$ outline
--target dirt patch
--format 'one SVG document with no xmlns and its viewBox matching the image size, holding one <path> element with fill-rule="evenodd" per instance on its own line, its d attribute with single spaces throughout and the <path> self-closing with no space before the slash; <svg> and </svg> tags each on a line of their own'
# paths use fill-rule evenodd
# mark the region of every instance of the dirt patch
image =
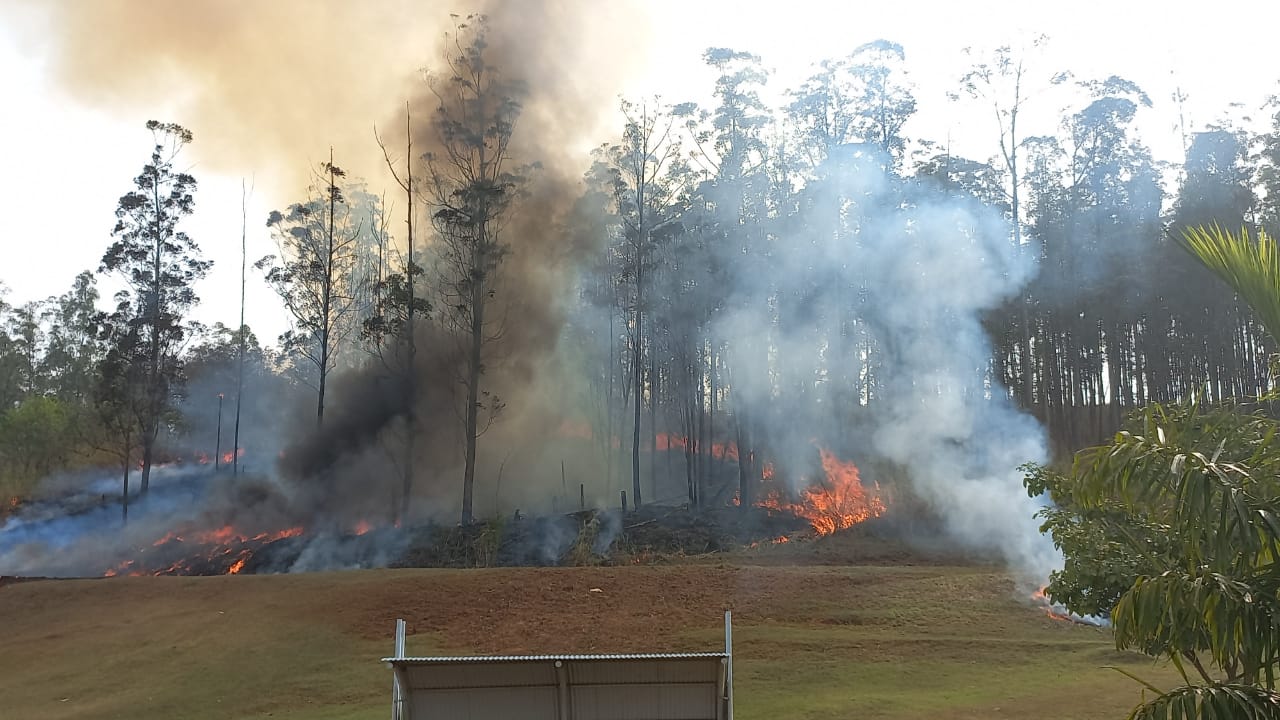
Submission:
<svg viewBox="0 0 1280 720">
<path fill-rule="evenodd" d="M 871 574 L 854 576 L 837 570 L 761 567 L 700 566 L 521 569 L 456 571 L 388 571 L 383 581 L 352 586 L 331 585 L 312 598 L 307 612 L 323 615 L 343 629 L 369 639 L 388 638 L 396 618 L 407 619 L 410 634 L 430 633 L 444 643 L 443 652 L 496 654 L 715 650 L 718 640 L 690 644 L 689 634 L 718 638 L 725 610 L 733 610 L 739 622 L 797 621 L 820 610 L 796 605 L 797 596 L 822 597 L 826 603 L 856 606 L 891 576 Z"/>
</svg>

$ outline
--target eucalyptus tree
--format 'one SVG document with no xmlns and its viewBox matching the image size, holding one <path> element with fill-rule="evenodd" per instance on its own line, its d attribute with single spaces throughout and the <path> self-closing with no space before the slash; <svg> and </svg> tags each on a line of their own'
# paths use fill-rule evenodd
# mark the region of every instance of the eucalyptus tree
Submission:
<svg viewBox="0 0 1280 720">
<path fill-rule="evenodd" d="M 404 442 L 400 461 L 401 485 L 399 497 L 393 501 L 392 515 L 398 524 L 407 515 L 412 494 L 416 440 L 418 431 L 415 405 L 417 397 L 416 370 L 418 321 L 427 317 L 432 305 L 417 289 L 423 270 L 415 261 L 415 202 L 420 191 L 414 180 L 414 168 L 412 121 L 409 107 L 406 102 L 405 127 L 405 163 L 403 172 L 398 170 L 386 144 L 375 130 L 375 135 L 388 169 L 405 195 L 406 205 L 405 215 L 406 237 L 402 271 L 393 271 L 388 263 L 380 263 L 374 312 L 364 320 L 360 334 L 374 343 L 375 352 L 383 368 L 402 389 L 408 401 L 405 411 Z"/>
<path fill-rule="evenodd" d="M 149 121 L 146 126 L 153 136 L 154 144 L 150 159 L 134 182 L 135 189 L 120 198 L 116 211 L 117 222 L 112 233 L 115 239 L 101 258 L 100 271 L 114 273 L 124 281 L 128 290 L 118 295 L 112 322 L 123 329 L 111 337 L 141 342 L 144 353 L 139 359 L 144 369 L 141 391 L 143 399 L 138 419 L 138 436 L 142 451 L 140 493 L 148 490 L 157 439 L 181 382 L 181 348 L 192 330 L 186 316 L 198 302 L 193 283 L 204 277 L 213 263 L 201 259 L 198 245 L 177 225 L 194 210 L 195 178 L 175 167 L 180 152 L 192 139 L 192 133 L 178 124 Z"/>
<path fill-rule="evenodd" d="M 50 300 L 46 305 L 42 314 L 42 324 L 46 326 L 46 343 L 41 365 L 46 387 L 55 395 L 70 403 L 86 406 L 90 405 L 93 386 L 94 368 L 102 352 L 97 330 L 98 315 L 97 304 L 99 296 L 94 275 L 86 270 L 77 275 L 70 290 Z"/>
<path fill-rule="evenodd" d="M 647 382 L 651 420 L 651 440 L 655 440 L 657 429 L 653 427 L 658 401 L 657 353 L 653 320 L 646 326 L 647 313 L 659 298 L 653 297 L 654 276 L 660 267 L 658 254 L 673 225 L 680 219 L 678 203 L 688 181 L 688 168 L 681 154 L 679 137 L 673 134 L 678 119 L 672 108 L 656 99 L 637 103 L 623 100 L 620 107 L 625 122 L 621 143 L 605 148 L 607 182 L 612 198 L 614 216 L 621 225 L 616 258 L 621 263 L 615 274 L 629 314 L 628 330 L 630 357 L 632 404 L 632 489 L 634 506 L 639 507 L 643 502 L 640 478 L 641 413 Z M 646 358 L 650 369 L 646 379 Z"/>
<path fill-rule="evenodd" d="M 732 348 L 726 359 L 739 466 L 739 492 L 741 505 L 748 508 L 761 477 L 762 463 L 757 461 L 754 413 L 766 411 L 769 377 L 766 368 L 768 342 L 761 342 L 761 336 L 772 329 L 748 326 L 747 320 L 764 316 L 759 307 L 767 302 L 771 287 L 767 261 L 768 177 L 766 167 L 770 154 L 764 131 L 775 122 L 760 95 L 768 77 L 757 55 L 725 48 L 709 48 L 702 58 L 717 74 L 714 92 L 716 103 L 711 110 L 681 107 L 691 142 L 690 165 L 705 178 L 694 187 L 692 203 L 700 208 L 701 224 L 699 229 L 708 245 L 709 265 L 722 268 L 730 282 L 720 290 L 723 309 L 709 324 L 715 336 L 708 340 L 714 346 L 722 343 Z"/>
<path fill-rule="evenodd" d="M 1274 235 L 1280 234 L 1280 93 L 1269 98 L 1267 108 L 1272 113 L 1270 127 L 1253 140 L 1255 160 L 1253 184 L 1265 199 L 1259 205 L 1256 222 Z"/>
<path fill-rule="evenodd" d="M 1118 427 L 1125 409 L 1143 404 L 1148 383 L 1140 349 L 1150 331 L 1141 311 L 1156 279 L 1150 277 L 1139 260 L 1159 248 L 1162 231 L 1160 212 L 1163 196 L 1158 169 L 1148 148 L 1139 140 L 1133 127 L 1138 109 L 1152 105 L 1144 92 L 1134 83 L 1112 76 L 1103 81 L 1084 84 L 1093 97 L 1086 106 L 1067 117 L 1063 126 L 1068 136 L 1070 165 L 1068 187 L 1071 209 L 1068 221 L 1067 247 L 1061 249 L 1071 255 L 1072 283 L 1077 293 L 1073 311 L 1084 311 L 1084 321 L 1093 327 L 1092 341 L 1099 350 L 1096 371 L 1108 412 L 1099 418 L 1106 428 Z"/>
<path fill-rule="evenodd" d="M 473 501 L 478 437 L 496 420 L 504 406 L 500 398 L 483 387 L 490 346 L 501 335 L 500 320 L 489 316 L 490 305 L 499 291 L 503 261 L 512 250 L 503 232 L 524 180 L 511 158 L 511 140 L 522 109 L 523 85 L 510 80 L 488 61 L 485 17 L 472 15 L 450 37 L 445 59 L 448 72 L 429 83 L 438 105 L 431 122 L 431 150 L 426 153 L 423 187 L 437 235 L 436 288 L 440 295 L 441 318 L 458 341 L 463 360 L 461 383 L 466 393 L 462 410 L 465 451 L 461 520 L 464 525 L 473 522 Z"/>
<path fill-rule="evenodd" d="M 100 436 L 96 438 L 98 447 L 116 457 L 122 471 L 122 520 L 127 523 L 130 498 L 130 477 L 139 443 L 143 441 L 144 426 L 151 404 L 148 388 L 145 361 L 148 355 L 145 339 L 140 328 L 118 313 L 101 317 L 98 327 L 105 351 L 98 364 L 93 399 Z"/>
<path fill-rule="evenodd" d="M 893 167 L 899 167 L 906 151 L 907 140 L 903 133 L 904 126 L 916 112 L 916 100 L 905 69 L 906 56 L 902 45 L 888 40 L 880 39 L 860 45 L 843 63 L 852 83 L 852 92 L 847 99 L 851 104 L 849 131 L 862 142 L 877 147 L 891 162 Z"/>
<path fill-rule="evenodd" d="M 1154 283 L 1151 313 L 1150 377 L 1153 399 L 1168 401 L 1204 388 L 1216 398 L 1258 396 L 1268 385 L 1265 349 L 1271 342 L 1246 305 L 1236 295 L 1221 292 L 1214 281 L 1191 255 L 1178 251 L 1175 241 L 1166 240 L 1151 264 L 1151 273 L 1160 280 Z M 1182 177 L 1167 220 L 1170 235 L 1175 238 L 1194 228 L 1214 225 L 1235 230 L 1252 226 L 1258 204 L 1252 184 L 1246 135 L 1224 127 L 1192 133 L 1188 144 Z"/>
<path fill-rule="evenodd" d="M 808 337 L 787 340 L 813 345 L 812 357 L 828 357 L 826 368 L 799 367 L 793 370 L 800 377 L 791 384 L 802 393 L 816 371 L 829 378 L 831 395 L 843 407 L 852 408 L 869 402 L 877 355 L 872 329 L 868 325 L 865 239 L 861 231 L 867 220 L 885 211 L 882 198 L 868 189 L 877 184 L 866 179 L 883 176 L 898 182 L 908 141 L 902 131 L 916 111 L 916 101 L 905 71 L 905 52 L 899 44 L 882 39 L 860 45 L 848 57 L 820 63 L 813 75 L 791 92 L 785 115 L 796 133 L 794 157 L 809 164 L 800 182 L 773 182 L 775 187 L 801 186 L 794 196 L 794 211 L 782 236 L 810 244 L 815 252 L 828 252 L 835 261 L 809 274 L 813 280 L 777 299 L 784 327 L 795 324 L 791 317 L 822 330 Z M 844 423 L 848 410 L 835 414 L 835 423 Z M 815 312 L 823 317 L 805 319 Z"/>
<path fill-rule="evenodd" d="M 1025 178 L 1022 156 L 1028 140 L 1032 137 L 1020 123 L 1024 111 L 1045 89 L 1064 82 L 1070 77 L 1065 71 L 1052 74 L 1039 72 L 1033 64 L 1048 41 L 1047 36 L 1040 35 L 1033 38 L 1027 47 L 1016 49 L 1010 46 L 1001 46 L 982 56 L 969 47 L 963 52 L 975 61 L 960 79 L 961 91 L 973 100 L 987 105 L 994 117 L 998 135 L 998 160 L 993 161 L 1006 171 L 1005 189 L 1013 233 L 1011 239 L 1015 246 L 1021 248 L 1027 243 L 1024 234 L 1023 186 Z M 1032 312 L 1033 298 L 1025 293 L 1019 298 L 1016 315 L 1020 328 L 1021 341 L 1017 350 L 1020 399 L 1024 408 L 1031 409 L 1036 406 L 1034 342 L 1036 331 L 1033 327 Z M 959 92 L 951 96 L 958 99 Z"/>
<path fill-rule="evenodd" d="M 267 223 L 278 244 L 279 254 L 265 256 L 255 266 L 264 271 L 266 281 L 281 298 L 292 319 L 292 327 L 279 337 L 281 346 L 287 354 L 303 360 L 315 368 L 314 385 L 317 393 L 316 416 L 318 425 L 323 422 L 328 376 L 336 366 L 338 348 L 353 328 L 348 320 L 354 306 L 356 291 L 355 285 L 356 245 L 362 229 L 362 219 L 355 216 L 339 183 L 346 173 L 334 164 L 331 150 L 330 160 L 321 165 L 308 200 L 291 205 L 285 212 L 271 211 Z"/>
</svg>

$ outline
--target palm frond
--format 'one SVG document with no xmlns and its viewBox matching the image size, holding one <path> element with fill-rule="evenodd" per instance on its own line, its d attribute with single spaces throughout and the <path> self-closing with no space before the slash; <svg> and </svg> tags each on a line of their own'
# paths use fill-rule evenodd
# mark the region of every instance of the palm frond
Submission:
<svg viewBox="0 0 1280 720">
<path fill-rule="evenodd" d="M 1274 341 L 1280 342 L 1280 251 L 1275 240 L 1260 229 L 1254 239 L 1247 228 L 1242 228 L 1238 234 L 1224 230 L 1215 224 L 1209 227 L 1201 226 L 1185 230 L 1180 239 L 1182 246 L 1239 294 L 1252 309 Z"/>
<path fill-rule="evenodd" d="M 1157 698 L 1139 706 L 1129 715 L 1129 720 L 1171 720 L 1175 719 L 1216 720 L 1273 720 L 1280 716 L 1280 694 L 1253 685 L 1229 684 L 1214 684 L 1199 686 L 1184 686 L 1162 694 Z"/>
</svg>

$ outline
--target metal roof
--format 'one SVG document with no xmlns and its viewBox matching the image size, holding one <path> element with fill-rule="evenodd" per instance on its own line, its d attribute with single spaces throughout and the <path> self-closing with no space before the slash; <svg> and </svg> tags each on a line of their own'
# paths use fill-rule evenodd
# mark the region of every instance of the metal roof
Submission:
<svg viewBox="0 0 1280 720">
<path fill-rule="evenodd" d="M 727 658 L 728 654 L 721 652 L 697 652 L 691 653 L 602 654 L 501 656 L 412 657 L 393 657 L 383 658 L 382 662 L 389 663 L 412 664 L 452 663 L 515 662 L 548 661 L 590 661 L 635 660 L 717 658 Z"/>
</svg>

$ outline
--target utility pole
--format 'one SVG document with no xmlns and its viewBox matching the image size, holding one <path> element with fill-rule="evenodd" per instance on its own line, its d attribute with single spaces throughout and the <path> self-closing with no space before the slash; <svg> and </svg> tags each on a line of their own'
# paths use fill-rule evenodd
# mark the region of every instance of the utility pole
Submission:
<svg viewBox="0 0 1280 720">
<path fill-rule="evenodd" d="M 218 400 L 217 428 L 216 435 L 214 460 L 215 466 L 215 474 L 218 472 L 221 452 L 220 448 L 222 416 L 223 412 L 223 406 L 224 394 L 219 392 L 217 396 Z"/>
</svg>

